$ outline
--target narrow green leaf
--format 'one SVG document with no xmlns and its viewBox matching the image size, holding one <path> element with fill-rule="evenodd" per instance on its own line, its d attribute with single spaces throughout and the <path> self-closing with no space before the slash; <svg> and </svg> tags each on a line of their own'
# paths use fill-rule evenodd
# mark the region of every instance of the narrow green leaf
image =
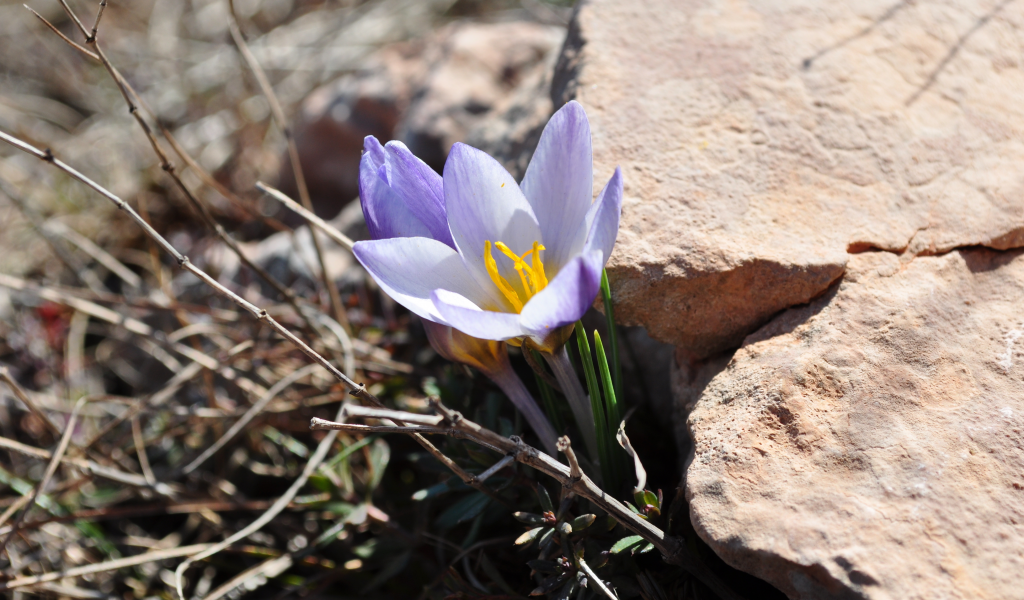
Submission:
<svg viewBox="0 0 1024 600">
<path fill-rule="evenodd" d="M 417 502 L 438 496 L 453 489 L 449 486 L 450 478 L 449 480 L 439 483 L 427 488 L 419 490 L 412 495 L 412 500 Z"/>
<path fill-rule="evenodd" d="M 575 329 L 582 364 L 586 380 L 594 418 L 594 426 L 596 433 L 599 456 L 591 457 L 591 459 L 600 462 L 603 473 L 607 468 L 608 462 L 607 426 L 599 389 L 589 342 L 581 321 L 577 321 Z M 581 428 L 585 425 L 581 424 Z"/>
<path fill-rule="evenodd" d="M 542 484 L 537 484 L 537 494 L 539 502 L 543 511 L 548 512 L 554 512 L 554 507 L 549 494 Z"/>
<path fill-rule="evenodd" d="M 474 493 L 449 506 L 436 520 L 435 524 L 440 530 L 449 529 L 460 523 L 473 519 L 482 512 L 491 499 L 483 493 Z"/>
<path fill-rule="evenodd" d="M 611 297 L 610 286 L 606 270 L 602 270 L 601 293 L 604 307 L 608 330 L 613 378 L 616 395 L 621 398 L 621 387 L 622 383 L 621 368 L 619 357 L 617 338 L 617 330 L 614 318 L 614 309 Z M 617 421 L 610 421 L 613 423 L 617 426 Z"/>
<path fill-rule="evenodd" d="M 614 544 L 610 550 L 610 554 L 618 554 L 624 551 L 629 550 L 633 551 L 643 543 L 644 543 L 644 539 L 638 535 L 633 535 L 620 539 Z"/>
<path fill-rule="evenodd" d="M 609 441 L 615 438 L 620 419 L 619 409 L 617 403 L 616 388 L 613 382 L 600 333 L 595 330 L 594 334 L 596 361 L 601 378 L 606 419 L 605 440 Z M 610 446 L 607 453 L 609 462 L 606 470 L 608 474 L 605 482 L 605 488 L 615 494 L 619 490 L 623 469 L 620 453 L 612 453 Z"/>
<path fill-rule="evenodd" d="M 380 485 L 391 456 L 390 447 L 384 439 L 377 439 L 370 447 L 370 463 L 373 467 L 371 480 L 368 483 L 367 488 L 370 495 Z"/>
</svg>

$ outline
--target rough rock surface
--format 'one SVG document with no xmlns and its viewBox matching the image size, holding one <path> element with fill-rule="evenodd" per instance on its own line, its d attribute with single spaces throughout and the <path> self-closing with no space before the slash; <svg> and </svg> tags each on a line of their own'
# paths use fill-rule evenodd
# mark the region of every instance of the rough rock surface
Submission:
<svg viewBox="0 0 1024 600">
<path fill-rule="evenodd" d="M 414 153 L 440 172 L 452 144 L 460 140 L 499 150 L 536 144 L 540 129 L 552 112 L 546 86 L 565 33 L 565 28 L 524 21 L 494 23 L 455 22 L 422 39 L 392 44 L 381 49 L 364 69 L 316 90 L 304 101 L 295 134 L 311 195 L 319 213 L 331 218 L 358 193 L 358 167 L 365 135 L 374 135 L 383 141 L 398 139 L 407 144 Z M 286 191 L 293 191 L 294 179 L 288 161 L 283 161 L 281 184 Z"/>
<path fill-rule="evenodd" d="M 743 337 L 780 310 L 815 298 L 842 274 L 850 252 L 876 248 L 915 254 L 934 254 L 970 244 L 1002 249 L 1024 245 L 1024 76 L 1020 50 L 1024 45 L 1024 3 L 944 0 L 924 2 L 807 0 L 799 2 L 754 2 L 715 0 L 588 0 L 577 9 L 551 90 L 556 104 L 575 97 L 586 107 L 594 131 L 595 177 L 601 181 L 619 164 L 626 174 L 623 228 L 609 267 L 621 319 L 646 326 L 654 338 L 684 346 L 701 358 L 740 344 Z"/>
<path fill-rule="evenodd" d="M 694 526 L 723 559 L 772 583 L 793 598 L 870 598 L 899 600 L 921 598 L 1024 598 L 1024 301 L 1024 251 L 999 252 L 977 248 L 903 262 L 890 252 L 871 252 L 853 256 L 842 283 L 809 305 L 789 310 L 747 338 L 733 357 L 676 372 L 677 390 L 692 392 L 688 425 L 695 445 L 687 473 L 686 490 Z"/>
</svg>

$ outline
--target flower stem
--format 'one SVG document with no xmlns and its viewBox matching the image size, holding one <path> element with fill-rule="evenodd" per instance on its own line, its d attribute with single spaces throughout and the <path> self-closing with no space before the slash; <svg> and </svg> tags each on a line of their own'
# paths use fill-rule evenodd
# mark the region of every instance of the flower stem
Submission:
<svg viewBox="0 0 1024 600">
<path fill-rule="evenodd" d="M 546 451 L 553 456 L 557 456 L 557 434 L 549 421 L 521 380 L 510 367 L 486 373 L 490 379 L 497 384 L 523 415 L 539 438 Z"/>
<path fill-rule="evenodd" d="M 589 398 L 583 389 L 576 373 L 572 366 L 566 347 L 564 345 L 553 353 L 542 353 L 551 368 L 563 391 L 568 401 L 588 451 L 593 460 L 598 460 L 599 456 L 593 412 Z"/>
</svg>

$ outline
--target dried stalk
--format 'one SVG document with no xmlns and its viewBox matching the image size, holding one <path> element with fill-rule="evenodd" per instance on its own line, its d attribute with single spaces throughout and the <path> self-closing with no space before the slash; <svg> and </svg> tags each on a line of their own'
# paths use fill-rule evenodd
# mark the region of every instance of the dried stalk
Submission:
<svg viewBox="0 0 1024 600">
<path fill-rule="evenodd" d="M 16 578 L 5 582 L 0 582 L 0 591 L 16 589 L 64 579 L 120 569 L 172 558 L 176 558 L 205 550 L 214 545 L 206 543 L 154 551 L 126 558 L 54 572 L 33 576 Z"/>
<path fill-rule="evenodd" d="M 299 476 L 284 494 L 275 501 L 273 505 L 258 518 L 247 526 L 224 540 L 203 551 L 193 555 L 178 565 L 175 571 L 175 584 L 179 600 L 185 600 L 183 588 L 183 579 L 185 571 L 194 563 L 209 557 L 256 532 L 268 523 L 287 507 L 305 484 L 308 479 L 320 465 L 332 446 L 337 436 L 337 432 L 329 432 L 320 442 Z M 339 417 L 342 410 L 339 406 Z"/>
<path fill-rule="evenodd" d="M 29 221 L 34 229 L 48 244 L 62 263 L 84 284 L 94 293 L 104 293 L 108 291 L 106 287 L 94 272 L 85 268 L 81 261 L 66 248 L 56 235 L 48 231 L 43 220 L 28 204 L 6 180 L 0 178 L 0 192 L 3 192 Z"/>
<path fill-rule="evenodd" d="M 88 397 L 82 397 L 75 405 L 56 450 L 52 455 L 46 470 L 43 476 L 33 489 L 26 507 L 11 524 L 10 531 L 0 543 L 0 557 L 12 538 L 17 534 L 22 521 L 34 505 L 39 495 L 48 484 L 60 463 L 67 449 L 78 418 L 79 412 L 86 402 Z"/>
<path fill-rule="evenodd" d="M 231 36 L 244 60 L 252 71 L 270 107 L 274 119 L 286 139 L 288 153 L 301 203 L 309 212 L 313 209 L 293 134 L 276 95 L 264 71 L 246 43 L 237 21 L 233 0 L 227 0 L 229 9 L 228 23 Z M 324 285 L 329 297 L 334 319 L 347 330 L 351 330 L 337 290 L 334 286 L 323 253 L 320 240 L 315 229 L 311 229 L 310 233 L 319 262 Z"/>
<path fill-rule="evenodd" d="M 331 225 L 293 200 L 282 192 L 259 181 L 256 184 L 256 188 L 282 203 L 289 209 L 295 212 L 322 231 L 339 245 L 351 251 L 354 244 L 354 242 Z"/>
<path fill-rule="evenodd" d="M 152 485 L 141 476 L 100 465 L 94 461 L 63 456 L 60 463 L 71 465 L 86 472 L 113 481 L 135 487 L 148 488 L 163 496 L 172 497 L 176 496 L 178 491 L 175 487 L 158 482 Z M 53 455 L 49 452 L 0 436 L 0 449 L 16 452 L 42 460 L 49 460 Z"/>
<path fill-rule="evenodd" d="M 37 407 L 35 403 L 25 392 L 11 375 L 7 367 L 0 365 L 0 380 L 7 384 L 16 397 L 27 407 L 30 412 L 40 419 L 55 437 L 60 437 L 61 432 L 45 413 Z"/>
<path fill-rule="evenodd" d="M 316 365 L 309 365 L 296 371 L 277 382 L 270 390 L 246 411 L 244 415 L 229 428 L 214 444 L 209 447 L 198 457 L 182 469 L 181 474 L 187 474 L 193 471 L 230 441 L 236 435 L 280 393 L 286 388 L 310 373 Z"/>
</svg>

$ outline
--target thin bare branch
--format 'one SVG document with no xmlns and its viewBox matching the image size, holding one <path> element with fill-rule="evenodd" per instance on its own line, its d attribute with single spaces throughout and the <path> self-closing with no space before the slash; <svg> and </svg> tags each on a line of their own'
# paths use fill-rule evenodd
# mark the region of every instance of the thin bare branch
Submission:
<svg viewBox="0 0 1024 600">
<path fill-rule="evenodd" d="M 581 568 L 587 576 L 588 585 L 592 583 L 596 588 L 610 600 L 619 600 L 619 598 L 610 590 L 585 561 L 582 556 L 577 559 Z"/>
<path fill-rule="evenodd" d="M 511 455 L 507 455 L 490 467 L 485 471 L 476 477 L 476 479 L 480 484 L 496 473 L 500 471 L 514 461 L 515 457 Z"/>
<path fill-rule="evenodd" d="M 681 539 L 666 535 L 663 531 L 634 513 L 622 502 L 608 495 L 581 471 L 566 437 L 559 439 L 560 448 L 566 453 L 572 466 L 567 466 L 515 437 L 505 438 L 467 419 L 457 412 L 449 409 L 435 398 L 431 398 L 431 405 L 443 418 L 448 427 L 439 427 L 445 434 L 468 439 L 480 445 L 513 457 L 516 461 L 532 467 L 554 478 L 568 491 L 587 499 L 613 517 L 622 525 L 655 546 L 663 555 L 668 563 L 682 567 L 700 580 L 722 598 L 729 600 L 738 600 L 738 596 L 714 574 L 709 572 L 690 552 Z M 321 428 L 334 427 L 334 424 L 318 419 L 311 423 L 311 427 Z"/>
<path fill-rule="evenodd" d="M 95 42 L 99 25 L 108 2 L 108 0 L 101 0 L 98 9 L 91 32 L 86 42 Z"/>
<path fill-rule="evenodd" d="M 64 41 L 75 49 L 94 60 L 99 61 L 99 56 L 78 44 L 66 36 L 46 19 L 32 8 L 27 5 L 22 5 L 29 10 L 53 32 L 57 35 Z"/>
<path fill-rule="evenodd" d="M 66 0 L 59 0 L 60 3 L 68 16 L 72 19 L 84 38 L 88 39 L 90 35 L 88 30 L 81 21 L 68 4 Z"/>
<path fill-rule="evenodd" d="M 260 220 L 276 231 L 292 231 L 292 228 L 276 219 L 261 214 L 252 208 L 236 194 L 219 182 L 194 159 L 188 154 L 169 130 L 159 121 L 143 99 L 135 93 L 135 99 L 143 108 L 151 119 L 156 123 L 164 137 L 178 156 L 200 179 L 205 185 L 215 190 L 237 208 L 250 216 Z"/>
<path fill-rule="evenodd" d="M 257 189 L 267 194 L 283 204 L 289 209 L 298 214 L 310 223 L 318 228 L 339 245 L 351 251 L 354 243 L 354 242 L 331 225 L 305 208 L 282 192 L 259 181 L 256 184 Z"/>
<path fill-rule="evenodd" d="M 573 482 L 582 479 L 583 473 L 573 450 L 571 446 L 571 442 L 568 436 L 563 436 L 558 439 L 557 445 L 557 449 L 565 454 L 570 466 L 570 473 L 569 488 Z"/>
<path fill-rule="evenodd" d="M 353 404 L 346 404 L 343 408 L 342 417 L 354 417 L 393 420 L 397 420 L 406 423 L 435 426 L 444 419 L 438 415 L 426 415 L 407 412 L 369 407 Z"/>
<path fill-rule="evenodd" d="M 29 411 L 42 421 L 45 426 L 57 437 L 61 436 L 61 431 L 44 412 L 36 406 L 35 402 L 31 398 L 21 387 L 11 375 L 7 367 L 0 365 L 0 380 L 7 384 L 16 397 L 27 407 Z"/>
<path fill-rule="evenodd" d="M 313 430 L 320 430 L 343 431 L 354 433 L 405 433 L 409 434 L 418 433 L 446 435 L 457 435 L 448 428 L 425 425 L 369 425 L 328 421 L 314 416 L 309 427 Z"/>
<path fill-rule="evenodd" d="M 238 244 L 216 220 L 207 205 L 201 201 L 181 179 L 174 164 L 169 159 L 150 127 L 138 109 L 137 101 L 141 101 L 140 97 L 130 84 L 109 60 L 96 39 L 96 28 L 90 33 L 85 32 L 80 20 L 64 0 L 61 0 L 66 12 L 79 26 L 86 38 L 86 43 L 94 49 L 96 55 L 113 79 L 129 109 L 130 113 L 144 133 L 159 162 L 161 169 L 169 175 L 177 188 L 185 197 L 207 227 L 214 232 L 239 259 L 241 263 L 267 282 L 286 300 L 307 323 L 311 329 L 316 329 L 315 325 L 307 319 L 305 313 L 299 306 L 299 299 L 294 292 L 275 278 L 263 268 L 250 260 L 241 250 Z M 96 22 L 97 26 L 102 15 L 106 1 L 99 8 Z M 147 112 L 154 118 L 152 112 L 147 107 Z"/>
</svg>

